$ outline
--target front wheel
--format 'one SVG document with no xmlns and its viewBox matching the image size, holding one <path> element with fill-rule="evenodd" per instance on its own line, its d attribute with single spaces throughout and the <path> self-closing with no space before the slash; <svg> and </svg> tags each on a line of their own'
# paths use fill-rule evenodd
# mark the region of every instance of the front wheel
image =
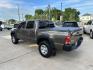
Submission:
<svg viewBox="0 0 93 70">
<path fill-rule="evenodd" d="M 83 33 L 86 34 L 85 28 L 84 30 L 83 28 Z"/>
<path fill-rule="evenodd" d="M 90 38 L 93 39 L 93 32 L 91 30 L 90 33 Z"/>
<path fill-rule="evenodd" d="M 42 56 L 46 58 L 49 58 L 52 54 L 52 48 L 50 44 L 46 41 L 42 41 L 44 42 L 39 43 L 39 51 Z"/>
<path fill-rule="evenodd" d="M 12 35 L 11 38 L 13 44 L 18 44 L 18 40 L 15 35 Z"/>
</svg>

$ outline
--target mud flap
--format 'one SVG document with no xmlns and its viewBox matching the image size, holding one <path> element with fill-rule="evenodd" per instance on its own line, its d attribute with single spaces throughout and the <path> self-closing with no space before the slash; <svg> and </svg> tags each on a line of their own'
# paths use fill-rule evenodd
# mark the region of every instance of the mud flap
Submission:
<svg viewBox="0 0 93 70">
<path fill-rule="evenodd" d="M 83 40 L 83 37 L 80 37 L 78 40 L 77 44 L 75 49 L 77 49 L 81 44 Z"/>
</svg>

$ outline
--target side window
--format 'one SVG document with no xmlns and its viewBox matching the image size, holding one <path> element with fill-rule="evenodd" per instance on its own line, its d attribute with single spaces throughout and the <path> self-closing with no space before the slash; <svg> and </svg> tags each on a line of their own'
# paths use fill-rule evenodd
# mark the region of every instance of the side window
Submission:
<svg viewBox="0 0 93 70">
<path fill-rule="evenodd" d="M 92 20 L 92 24 L 93 26 L 93 22 Z"/>
<path fill-rule="evenodd" d="M 25 28 L 26 22 L 21 22 L 18 27 L 19 29 L 24 28 Z"/>
<path fill-rule="evenodd" d="M 48 23 L 43 21 L 39 21 L 39 29 L 43 29 L 48 27 Z"/>
<path fill-rule="evenodd" d="M 27 27 L 25 28 L 30 29 L 34 28 L 34 21 L 28 21 L 27 23 Z"/>
<path fill-rule="evenodd" d="M 91 25 L 92 23 L 91 19 L 90 21 L 88 21 L 87 25 Z"/>
</svg>

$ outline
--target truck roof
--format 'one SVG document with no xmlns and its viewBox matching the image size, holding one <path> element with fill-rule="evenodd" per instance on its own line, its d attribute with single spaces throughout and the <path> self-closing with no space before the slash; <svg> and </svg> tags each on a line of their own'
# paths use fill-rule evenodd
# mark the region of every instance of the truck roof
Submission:
<svg viewBox="0 0 93 70">
<path fill-rule="evenodd" d="M 51 20 L 46 20 L 34 19 L 36 20 L 32 19 L 34 20 L 25 20 L 28 21 L 49 21 Z"/>
</svg>

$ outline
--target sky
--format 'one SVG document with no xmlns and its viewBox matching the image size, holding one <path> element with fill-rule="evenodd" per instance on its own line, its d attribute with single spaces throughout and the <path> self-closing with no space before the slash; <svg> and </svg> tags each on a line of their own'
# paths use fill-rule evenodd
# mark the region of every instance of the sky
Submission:
<svg viewBox="0 0 93 70">
<path fill-rule="evenodd" d="M 55 7 L 59 9 L 61 9 L 61 3 L 62 1 L 63 5 L 62 7 L 64 11 L 65 8 L 72 7 L 70 8 L 75 8 L 81 12 L 81 16 L 82 15 L 86 13 L 88 13 L 93 14 L 93 0 L 0 0 L 0 20 L 7 20 L 13 18 L 14 19 L 18 19 L 18 6 L 20 10 L 20 15 L 21 19 L 23 14 L 23 16 L 26 14 L 30 14 L 34 15 L 34 13 L 35 9 L 39 8 L 42 9 L 46 9 L 49 3 L 51 6 L 51 7 Z"/>
</svg>

